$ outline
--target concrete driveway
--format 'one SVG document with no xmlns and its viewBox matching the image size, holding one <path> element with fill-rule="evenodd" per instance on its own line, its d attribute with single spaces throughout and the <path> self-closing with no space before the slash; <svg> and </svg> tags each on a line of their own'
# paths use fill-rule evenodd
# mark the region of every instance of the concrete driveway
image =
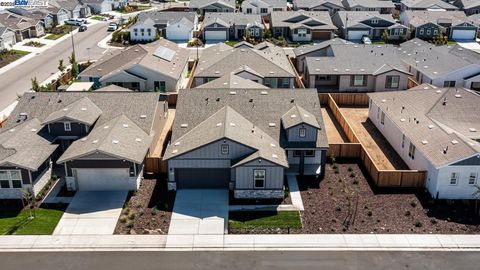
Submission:
<svg viewBox="0 0 480 270">
<path fill-rule="evenodd" d="M 456 43 L 464 48 L 469 49 L 478 53 L 480 53 L 480 44 L 476 41 L 463 41 L 459 40 L 461 41 L 456 41 L 458 42 Z"/>
<path fill-rule="evenodd" d="M 182 189 L 177 191 L 172 215 L 168 233 L 170 235 L 223 235 L 228 221 L 229 198 L 229 194 L 228 190 L 220 189 Z"/>
<path fill-rule="evenodd" d="M 76 194 L 58 224 L 53 234 L 56 235 L 73 235 L 108 234 L 113 234 L 114 231 L 128 193 L 127 191 L 101 191 L 97 192 L 89 191 L 79 191 Z"/>
</svg>

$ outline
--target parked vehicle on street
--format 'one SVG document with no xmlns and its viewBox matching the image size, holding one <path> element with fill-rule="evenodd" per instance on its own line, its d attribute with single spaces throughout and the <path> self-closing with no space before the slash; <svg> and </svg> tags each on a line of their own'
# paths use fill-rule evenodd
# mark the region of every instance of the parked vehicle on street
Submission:
<svg viewBox="0 0 480 270">
<path fill-rule="evenodd" d="M 70 25 L 76 26 L 80 26 L 85 23 L 83 20 L 77 19 L 69 19 L 65 21 L 65 24 Z"/>
<path fill-rule="evenodd" d="M 365 44 L 372 44 L 372 43 L 371 39 L 367 36 L 363 36 L 362 39 L 362 43 Z"/>
<path fill-rule="evenodd" d="M 111 22 L 108 26 L 108 29 L 106 30 L 111 31 L 116 31 L 118 27 L 117 24 L 112 22 L 112 24 Z"/>
<path fill-rule="evenodd" d="M 84 24 L 79 27 L 79 32 L 83 32 L 87 30 L 88 29 L 87 25 Z"/>
</svg>

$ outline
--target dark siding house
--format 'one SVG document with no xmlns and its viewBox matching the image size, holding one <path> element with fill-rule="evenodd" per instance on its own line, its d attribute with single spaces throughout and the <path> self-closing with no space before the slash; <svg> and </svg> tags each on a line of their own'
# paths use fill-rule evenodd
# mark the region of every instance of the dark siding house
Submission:
<svg viewBox="0 0 480 270">
<path fill-rule="evenodd" d="M 264 89 L 253 89 L 237 91 L 226 89 L 203 89 L 198 91 L 181 90 L 179 94 L 177 105 L 178 114 L 174 122 L 172 140 L 165 152 L 164 159 L 168 161 L 168 186 L 171 190 L 187 188 L 222 188 L 232 190 L 235 198 L 255 198 L 260 199 L 283 198 L 285 175 L 317 175 L 322 178 L 324 174 L 325 157 L 328 146 L 316 90 Z"/>
</svg>

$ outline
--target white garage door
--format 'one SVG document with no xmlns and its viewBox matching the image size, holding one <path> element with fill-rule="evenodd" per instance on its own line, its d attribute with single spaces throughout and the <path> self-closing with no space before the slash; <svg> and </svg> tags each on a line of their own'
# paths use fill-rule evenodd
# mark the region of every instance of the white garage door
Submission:
<svg viewBox="0 0 480 270">
<path fill-rule="evenodd" d="M 348 31 L 348 40 L 361 40 L 363 36 L 369 36 L 369 31 L 366 30 L 362 31 L 355 31 L 352 30 Z"/>
<path fill-rule="evenodd" d="M 226 31 L 205 31 L 205 40 L 210 41 L 225 41 L 227 38 Z"/>
<path fill-rule="evenodd" d="M 77 178 L 78 190 L 85 191 L 111 191 L 130 190 L 129 179 L 129 169 L 123 168 L 120 169 L 116 168 L 107 168 L 103 169 L 75 169 Z"/>
<path fill-rule="evenodd" d="M 474 40 L 475 38 L 476 32 L 472 30 L 453 30 L 452 37 L 452 39 L 457 40 Z"/>
</svg>

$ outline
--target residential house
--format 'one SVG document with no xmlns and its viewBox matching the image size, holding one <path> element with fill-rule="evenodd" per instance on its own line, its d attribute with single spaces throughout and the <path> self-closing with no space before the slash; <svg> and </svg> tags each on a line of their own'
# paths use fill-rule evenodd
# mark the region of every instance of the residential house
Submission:
<svg viewBox="0 0 480 270">
<path fill-rule="evenodd" d="M 129 32 L 130 30 L 130 34 L 129 36 L 131 41 L 138 42 L 150 42 L 158 39 L 160 34 L 157 32 L 157 28 L 155 27 L 155 23 L 152 19 L 148 18 L 144 20 L 136 23 L 130 27 Z"/>
<path fill-rule="evenodd" d="M 160 100 L 160 93 L 114 92 L 64 92 L 52 93 L 45 92 L 41 93 L 25 93 L 12 113 L 0 135 L 0 144 L 2 148 L 0 159 L 0 195 L 4 198 L 21 198 L 20 188 L 28 189 L 37 194 L 50 178 L 52 166 L 55 162 L 63 167 L 65 177 L 61 177 L 69 190 L 94 191 L 117 190 L 137 190 L 143 177 L 143 162 L 151 147 L 156 145 L 156 140 L 165 121 L 168 110 L 167 102 Z"/>
<path fill-rule="evenodd" d="M 45 31 L 42 22 L 39 20 L 35 20 L 11 13 L 5 12 L 0 14 L 0 23 L 6 27 L 14 31 L 15 33 L 16 42 L 20 42 L 27 38 L 38 37 L 45 35 Z"/>
<path fill-rule="evenodd" d="M 340 11 L 332 16 L 332 21 L 338 29 L 340 36 L 349 41 L 360 41 L 365 36 L 373 40 L 377 40 L 382 39 L 384 32 L 387 32 L 389 40 L 401 40 L 405 38 L 407 33 L 407 27 L 401 24 L 397 23 L 391 14 L 381 14 L 376 11 Z"/>
<path fill-rule="evenodd" d="M 287 1 L 285 0 L 244 0 L 241 5 L 241 11 L 245 14 L 258 14 L 264 16 L 268 15 L 269 14 L 273 11 L 287 11 Z"/>
<path fill-rule="evenodd" d="M 236 4 L 235 0 L 191 0 L 189 3 L 188 8 L 189 6 L 190 11 L 197 11 L 202 15 L 206 12 L 234 12 L 236 8 Z"/>
<path fill-rule="evenodd" d="M 480 0 L 457 0 L 454 2 L 454 6 L 455 5 L 463 10 L 467 15 L 480 14 Z"/>
<path fill-rule="evenodd" d="M 83 4 L 87 5 L 91 10 L 91 12 L 96 14 L 100 14 L 114 10 L 113 9 L 113 1 L 109 0 L 81 0 Z"/>
<path fill-rule="evenodd" d="M 353 11 L 376 11 L 382 14 L 391 14 L 394 9 L 395 9 L 395 6 L 392 1 L 388 0 L 342 0 L 344 6 L 346 10 Z"/>
<path fill-rule="evenodd" d="M 478 180 L 480 169 L 480 134 L 480 96 L 472 91 L 462 88 L 433 88 L 423 85 L 404 92 L 370 93 L 369 118 L 407 165 L 410 169 L 427 171 L 425 186 L 433 199 L 475 199 L 474 194 L 477 190 Z"/>
<path fill-rule="evenodd" d="M 469 20 L 480 29 L 480 13 L 476 14 L 475 14 L 468 16 Z M 477 37 L 479 37 L 480 39 L 480 31 L 477 31 Z"/>
<path fill-rule="evenodd" d="M 224 76 L 232 73 L 243 78 L 259 83 L 270 88 L 293 88 L 296 75 L 294 69 L 286 55 L 283 48 L 264 43 L 257 45 L 253 48 L 241 48 L 237 49 L 223 43 L 218 44 L 204 49 L 200 57 L 193 76 L 193 87 L 197 87 Z"/>
<path fill-rule="evenodd" d="M 150 11 L 146 12 L 142 12 L 138 14 L 136 23 L 130 27 L 130 39 L 136 41 L 141 39 L 145 39 L 145 37 L 141 36 L 142 28 L 145 36 L 149 30 L 146 29 L 150 29 L 150 41 L 154 40 L 157 32 L 162 36 L 170 40 L 179 40 L 186 41 L 192 39 L 194 36 L 194 32 L 197 31 L 198 17 L 195 12 L 168 12 Z M 151 25 L 153 20 L 153 26 Z"/>
<path fill-rule="evenodd" d="M 226 89 L 204 89 L 195 91 L 182 89 L 179 93 L 171 141 L 164 154 L 164 158 L 168 163 L 168 186 L 169 190 L 192 188 L 215 188 L 232 190 L 235 199 L 262 199 L 283 198 L 285 177 L 287 174 L 298 175 L 317 175 L 322 179 L 325 169 L 326 153 L 328 145 L 317 92 L 311 89 L 300 89 L 293 91 L 289 89 L 248 89 L 237 91 L 230 91 Z"/>
<path fill-rule="evenodd" d="M 430 40 L 434 37 L 441 37 L 445 36 L 449 39 L 460 40 L 475 40 L 477 35 L 478 27 L 469 17 L 467 17 L 463 11 L 445 11 L 441 12 L 435 11 L 416 11 L 408 10 L 401 13 L 401 20 L 404 25 L 408 26 L 409 30 L 409 36 L 426 40 Z"/>
<path fill-rule="evenodd" d="M 247 36 L 256 39 L 261 39 L 263 36 L 264 24 L 263 26 L 261 15 L 254 14 L 232 13 L 233 12 L 227 13 L 219 12 L 217 13 L 205 13 L 202 28 L 203 39 L 207 42 L 221 42 L 227 40 L 237 40 Z"/>
<path fill-rule="evenodd" d="M 92 12 L 91 8 L 85 3 L 82 2 L 78 0 L 56 0 L 48 2 L 50 5 L 57 8 L 58 9 L 64 9 L 68 11 L 68 18 L 64 19 L 66 18 L 62 15 L 60 13 L 58 19 L 57 24 L 61 24 L 66 20 L 69 18 L 85 18 L 91 16 L 91 12 Z"/>
<path fill-rule="evenodd" d="M 480 90 L 480 54 L 469 49 L 465 49 L 459 45 L 447 46 L 438 46 L 419 39 L 413 39 L 401 44 L 401 48 L 404 53 L 403 61 L 408 65 L 409 72 L 413 74 L 415 81 L 419 83 L 427 83 L 439 87 L 463 87 L 475 90 Z"/>
<path fill-rule="evenodd" d="M 295 51 L 298 70 L 302 73 L 306 87 L 315 88 L 320 92 L 362 92 L 395 91 L 407 89 L 408 80 L 412 75 L 408 70 L 407 65 L 402 61 L 403 53 L 392 45 L 366 45 L 348 44 L 341 40 L 322 43 L 311 48 L 297 48 Z"/>
<path fill-rule="evenodd" d="M 208 89 L 268 89 L 268 87 L 263 85 L 258 82 L 253 81 L 249 79 L 246 79 L 237 75 L 233 72 L 208 82 L 195 88 Z"/>
<path fill-rule="evenodd" d="M 8 11 L 17 15 L 24 17 L 29 18 L 33 20 L 38 20 L 42 22 L 44 29 L 50 29 L 55 26 L 54 16 L 49 10 L 45 9 L 38 9 L 40 8 L 33 9 L 13 8 L 9 8 Z"/>
<path fill-rule="evenodd" d="M 276 12 L 270 13 L 270 26 L 272 33 L 275 37 L 282 36 L 293 42 L 309 42 L 315 40 L 327 40 L 333 38 L 335 29 L 337 29 L 333 24 L 329 14 L 327 11 L 305 11 L 302 10 L 298 11 Z"/>
<path fill-rule="evenodd" d="M 110 53 L 99 59 L 85 70 L 79 74 L 79 80 L 86 82 L 95 82 L 94 87 L 97 88 L 113 84 L 134 90 L 141 91 L 176 92 L 177 90 L 186 86 L 187 78 L 189 53 L 186 49 L 178 47 L 178 45 L 165 39 L 161 39 L 155 42 L 143 45 L 135 45 L 124 50 Z"/>
<path fill-rule="evenodd" d="M 341 10 L 345 10 L 345 8 L 342 2 L 342 0 L 293 0 L 293 9 L 295 10 L 318 11 L 328 11 L 330 15 L 332 15 Z"/>
<path fill-rule="evenodd" d="M 1 24 L 0 25 L 0 50 L 9 49 L 16 43 L 15 31 L 14 31 L 7 27 Z"/>
<path fill-rule="evenodd" d="M 401 11 L 409 10 L 442 11 L 454 11 L 459 9 L 455 6 L 451 4 L 447 1 L 439 0 L 402 0 L 401 3 Z"/>
</svg>

